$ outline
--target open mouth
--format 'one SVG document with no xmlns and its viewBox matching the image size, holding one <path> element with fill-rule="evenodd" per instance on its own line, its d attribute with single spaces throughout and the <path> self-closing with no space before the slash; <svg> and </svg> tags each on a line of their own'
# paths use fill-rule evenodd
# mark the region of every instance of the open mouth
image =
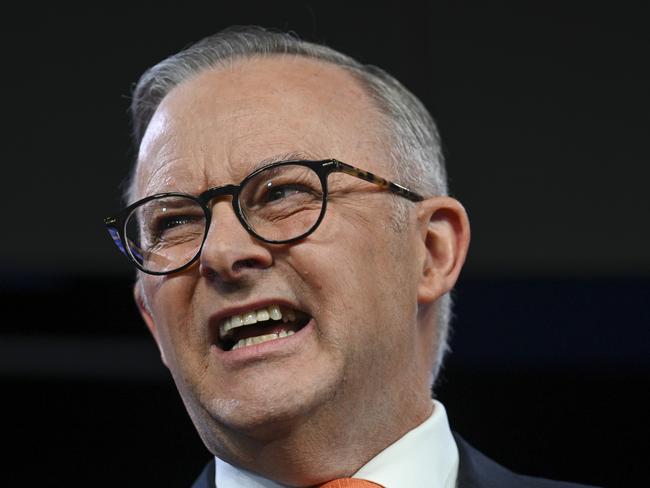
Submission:
<svg viewBox="0 0 650 488">
<path fill-rule="evenodd" d="M 287 337 L 302 329 L 312 317 L 303 312 L 279 305 L 271 305 L 258 309 L 224 318 L 219 324 L 218 337 L 218 346 L 225 351 L 229 351 Z"/>
</svg>

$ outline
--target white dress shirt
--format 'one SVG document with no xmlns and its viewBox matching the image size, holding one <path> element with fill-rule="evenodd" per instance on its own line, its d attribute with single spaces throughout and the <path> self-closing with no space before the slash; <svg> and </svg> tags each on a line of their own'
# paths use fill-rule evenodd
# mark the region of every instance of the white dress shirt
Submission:
<svg viewBox="0 0 650 488">
<path fill-rule="evenodd" d="M 438 400 L 433 400 L 434 408 L 430 417 L 421 424 L 410 431 L 378 454 L 356 472 L 352 477 L 375 482 L 387 488 L 455 488 L 458 470 L 459 458 L 458 450 L 452 435 L 444 406 Z M 233 466 L 215 457 L 216 465 L 216 488 L 286 488 L 286 486 Z"/>
</svg>

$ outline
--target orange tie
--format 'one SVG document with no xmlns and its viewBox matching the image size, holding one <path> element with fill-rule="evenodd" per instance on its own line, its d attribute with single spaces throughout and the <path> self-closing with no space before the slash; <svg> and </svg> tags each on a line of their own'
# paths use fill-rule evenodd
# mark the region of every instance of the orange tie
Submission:
<svg viewBox="0 0 650 488">
<path fill-rule="evenodd" d="M 330 481 L 318 486 L 318 488 L 384 488 L 383 486 L 373 482 L 365 480 L 352 478 L 343 478 Z"/>
</svg>

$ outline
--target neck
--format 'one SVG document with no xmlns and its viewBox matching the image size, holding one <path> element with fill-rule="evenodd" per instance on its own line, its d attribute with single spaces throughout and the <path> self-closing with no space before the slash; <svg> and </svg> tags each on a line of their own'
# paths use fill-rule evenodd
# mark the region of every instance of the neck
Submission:
<svg viewBox="0 0 650 488">
<path fill-rule="evenodd" d="M 423 397 L 412 392 L 401 397 L 407 399 L 421 399 L 403 402 L 391 412 L 386 411 L 386 403 L 364 403 L 362 413 L 341 418 L 339 404 L 337 409 L 338 415 L 333 419 L 334 412 L 322 411 L 306 416 L 304 421 L 271 426 L 264 433 L 259 428 L 252 434 L 222 431 L 219 435 L 211 437 L 220 441 L 218 445 L 207 446 L 221 459 L 229 463 L 286 485 L 295 486 L 309 486 L 333 479 L 351 476 L 370 460 L 409 431 L 424 422 L 431 414 L 433 405 L 429 396 Z M 359 411 L 358 407 L 347 412 Z"/>
</svg>

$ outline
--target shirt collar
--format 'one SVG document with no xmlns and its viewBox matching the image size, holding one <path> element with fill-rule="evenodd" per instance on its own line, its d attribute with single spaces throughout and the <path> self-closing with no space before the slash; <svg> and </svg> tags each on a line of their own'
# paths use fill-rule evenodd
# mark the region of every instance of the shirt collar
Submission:
<svg viewBox="0 0 650 488">
<path fill-rule="evenodd" d="M 421 424 L 410 431 L 378 454 L 356 472 L 353 477 L 375 482 L 387 488 L 455 488 L 459 461 L 458 450 L 450 429 L 445 408 L 439 401 L 433 399 L 434 407 L 431 416 Z M 233 466 L 216 457 L 216 474 L 215 479 L 217 488 L 287 488 L 282 485 L 245 470 Z"/>
</svg>

